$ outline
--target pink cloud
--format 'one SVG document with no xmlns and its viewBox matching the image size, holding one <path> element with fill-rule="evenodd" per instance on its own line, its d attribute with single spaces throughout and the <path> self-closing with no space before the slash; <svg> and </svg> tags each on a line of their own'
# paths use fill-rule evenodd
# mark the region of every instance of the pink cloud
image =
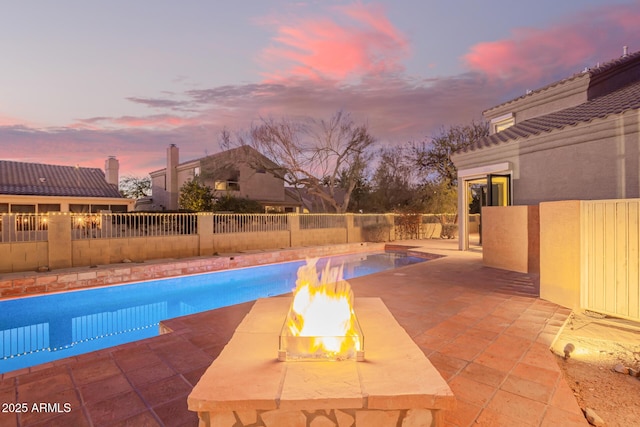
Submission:
<svg viewBox="0 0 640 427">
<path fill-rule="evenodd" d="M 640 28 L 637 24 L 640 20 L 640 2 L 629 5 L 608 6 L 590 10 L 577 15 L 566 21 L 544 29 L 526 28 L 515 29 L 509 39 L 480 43 L 473 46 L 463 59 L 472 70 L 482 72 L 492 79 L 505 80 L 507 84 L 519 85 L 524 84 L 536 85 L 576 73 L 589 66 L 595 66 L 597 62 L 606 62 L 621 55 L 623 45 L 640 37 Z M 603 52 L 608 56 L 602 57 Z"/>
<path fill-rule="evenodd" d="M 495 103 L 499 88 L 487 86 L 485 82 L 475 80 L 473 76 L 426 81 L 387 78 L 384 85 L 374 79 L 351 85 L 338 85 L 304 79 L 289 79 L 286 84 L 258 84 L 218 87 L 190 92 L 193 102 L 201 106 L 200 112 L 193 115 L 185 125 L 173 127 L 143 126 L 162 122 L 161 115 L 153 117 L 104 117 L 88 119 L 78 124 L 84 126 L 56 128 L 36 128 L 24 126 L 0 126 L 0 148 L 14 160 L 55 164 L 89 166 L 103 168 L 106 157 L 113 154 L 120 160 L 120 174 L 145 175 L 166 165 L 165 152 L 168 145 L 174 143 L 180 147 L 180 160 L 186 161 L 219 151 L 218 141 L 223 127 L 236 131 L 244 131 L 261 117 L 302 116 L 326 119 L 340 107 L 350 112 L 357 121 L 368 123 L 372 133 L 381 145 L 398 144 L 421 139 L 443 126 L 451 124 L 462 124 L 479 119 L 481 110 Z"/>
<path fill-rule="evenodd" d="M 132 116 L 112 117 L 97 117 L 88 119 L 84 119 L 68 127 L 80 129 L 96 130 L 108 128 L 125 128 L 170 129 L 188 125 L 193 123 L 195 119 L 166 114 L 137 117 Z"/>
<path fill-rule="evenodd" d="M 35 126 L 35 123 L 21 119 L 16 117 L 5 115 L 0 114 L 0 126 L 13 126 L 20 125 L 31 126 Z"/>
<path fill-rule="evenodd" d="M 302 18 L 286 24 L 276 23 L 278 27 L 272 44 L 262 52 L 261 58 L 270 70 L 263 74 L 271 80 L 279 80 L 283 78 L 300 77 L 318 80 L 341 80 L 357 79 L 367 75 L 378 75 L 403 70 L 401 62 L 409 53 L 409 42 L 401 32 L 395 28 L 385 15 L 385 11 L 378 5 L 357 4 L 333 8 L 331 17 Z"/>
</svg>

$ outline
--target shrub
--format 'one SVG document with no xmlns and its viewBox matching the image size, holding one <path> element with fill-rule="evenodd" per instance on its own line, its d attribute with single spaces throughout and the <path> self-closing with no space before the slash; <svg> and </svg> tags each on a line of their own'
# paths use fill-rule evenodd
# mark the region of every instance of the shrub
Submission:
<svg viewBox="0 0 640 427">
<path fill-rule="evenodd" d="M 229 195 L 226 195 L 218 200 L 213 206 L 213 211 L 216 212 L 249 213 L 264 213 L 264 207 L 258 202 L 254 200 L 234 197 Z"/>
<path fill-rule="evenodd" d="M 364 240 L 371 242 L 384 242 L 389 240 L 389 234 L 391 227 L 391 225 L 384 223 L 378 223 L 366 225 L 362 228 Z"/>
<path fill-rule="evenodd" d="M 458 228 L 457 224 L 442 224 L 441 238 L 453 239 L 457 237 L 458 229 Z"/>
</svg>

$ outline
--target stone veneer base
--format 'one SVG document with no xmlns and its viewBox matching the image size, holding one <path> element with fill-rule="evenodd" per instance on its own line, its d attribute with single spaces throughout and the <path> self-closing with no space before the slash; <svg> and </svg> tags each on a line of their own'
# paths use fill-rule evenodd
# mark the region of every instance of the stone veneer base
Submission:
<svg viewBox="0 0 640 427">
<path fill-rule="evenodd" d="M 277 361 L 278 335 L 290 303 L 290 298 L 279 297 L 258 300 L 237 329 L 226 347 L 201 378 L 188 397 L 188 409 L 199 413 L 200 427 L 348 427 L 352 426 L 375 427 L 415 427 L 420 426 L 435 427 L 443 425 L 443 410 L 455 408 L 455 399 L 450 388 L 430 362 L 398 323 L 379 298 L 355 298 L 355 309 L 364 334 L 365 362 L 346 361 L 338 362 L 301 361 L 281 362 Z"/>
</svg>

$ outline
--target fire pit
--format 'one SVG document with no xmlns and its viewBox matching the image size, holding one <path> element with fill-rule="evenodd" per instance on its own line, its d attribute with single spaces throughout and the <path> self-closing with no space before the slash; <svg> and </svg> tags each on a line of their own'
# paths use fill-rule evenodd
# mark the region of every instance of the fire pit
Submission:
<svg viewBox="0 0 640 427">
<path fill-rule="evenodd" d="M 342 268 L 332 268 L 328 263 L 319 278 L 316 272 L 316 259 L 307 261 L 307 265 L 299 268 L 293 299 L 280 334 L 279 341 L 278 361 L 303 360 L 329 360 L 338 361 L 354 359 L 360 361 L 364 360 L 364 337 L 353 308 L 353 295 L 349 283 L 343 279 Z"/>
<path fill-rule="evenodd" d="M 455 408 L 455 399 L 446 382 L 394 318 L 379 298 L 360 298 L 354 300 L 349 288 L 347 292 L 353 302 L 351 310 L 357 314 L 361 329 L 354 335 L 339 335 L 352 343 L 337 352 L 330 341 L 328 353 L 317 353 L 316 338 L 339 336 L 324 333 L 302 337 L 285 336 L 283 345 L 283 319 L 287 319 L 284 330 L 286 335 L 290 319 L 299 326 L 305 322 L 295 318 L 300 313 L 289 297 L 259 299 L 238 327 L 227 345 L 201 378 L 188 397 L 188 409 L 199 413 L 200 427 L 305 427 L 396 426 L 411 427 L 424 426 L 435 427 L 443 425 L 443 410 Z M 367 352 L 365 361 L 356 362 L 359 351 L 363 350 L 363 330 L 366 335 Z M 275 358 L 276 348 L 280 341 L 279 356 L 286 351 L 286 357 Z M 344 357 L 354 352 L 356 357 Z M 298 360 L 314 360 L 305 363 Z"/>
</svg>

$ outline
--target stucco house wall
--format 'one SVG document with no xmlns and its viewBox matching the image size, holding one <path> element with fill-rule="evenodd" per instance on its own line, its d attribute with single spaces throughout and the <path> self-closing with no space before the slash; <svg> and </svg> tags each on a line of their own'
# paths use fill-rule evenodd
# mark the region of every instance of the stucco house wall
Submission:
<svg viewBox="0 0 640 427">
<path fill-rule="evenodd" d="M 513 205 L 534 205 L 544 201 L 571 200 L 577 199 L 590 200 L 640 197 L 640 115 L 637 109 L 573 127 L 512 142 L 507 145 L 486 147 L 481 150 L 457 154 L 456 163 L 459 169 L 468 169 L 483 165 L 507 162 L 511 163 Z"/>
</svg>

